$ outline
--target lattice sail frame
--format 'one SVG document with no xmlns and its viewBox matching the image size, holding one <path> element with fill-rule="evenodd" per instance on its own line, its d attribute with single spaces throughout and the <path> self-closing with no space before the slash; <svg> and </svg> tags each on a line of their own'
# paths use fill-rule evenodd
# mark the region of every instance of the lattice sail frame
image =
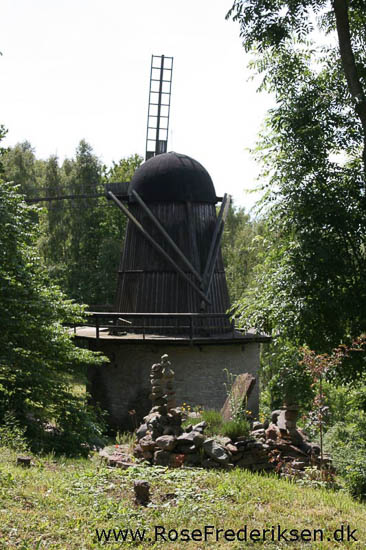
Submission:
<svg viewBox="0 0 366 550">
<path fill-rule="evenodd" d="M 173 57 L 152 55 L 151 62 L 148 113 L 147 121 L 146 144 L 145 161 L 159 154 L 167 153 L 171 96 L 173 65 Z"/>
</svg>

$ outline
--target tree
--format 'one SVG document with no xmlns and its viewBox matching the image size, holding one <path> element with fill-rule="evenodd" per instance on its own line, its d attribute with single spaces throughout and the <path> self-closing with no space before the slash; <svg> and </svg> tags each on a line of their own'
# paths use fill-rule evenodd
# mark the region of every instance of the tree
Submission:
<svg viewBox="0 0 366 550">
<path fill-rule="evenodd" d="M 101 231 L 100 227 L 103 215 L 96 198 L 85 198 L 78 200 L 69 200 L 63 208 L 68 231 L 67 244 L 64 257 L 67 294 L 78 302 L 91 303 L 97 303 L 96 299 L 99 293 L 99 274 L 97 268 L 97 259 L 99 246 L 101 238 Z M 91 146 L 82 140 L 77 148 L 75 159 L 68 161 L 64 179 L 66 194 L 77 195 L 88 195 L 102 193 L 102 166 L 99 160 L 93 153 Z"/>
<path fill-rule="evenodd" d="M 99 275 L 102 285 L 99 296 L 99 303 L 110 304 L 114 304 L 117 286 L 118 270 L 125 234 L 127 223 L 126 218 L 112 201 L 107 201 L 103 198 L 98 201 L 103 214 L 101 225 L 101 238 L 98 256 L 98 265 Z M 121 182 L 130 182 L 136 170 L 140 165 L 143 159 L 139 155 L 135 154 L 112 163 L 112 167 L 104 172 L 103 183 Z"/>
<path fill-rule="evenodd" d="M 3 151 L 2 158 L 3 170 L 6 180 L 20 186 L 20 191 L 25 194 L 27 198 L 33 198 L 39 195 L 42 183 L 43 162 L 36 159 L 35 152 L 29 141 L 25 141 L 17 144 L 12 148 Z"/>
<path fill-rule="evenodd" d="M 240 33 L 247 51 L 257 48 L 260 53 L 270 52 L 275 53 L 285 50 L 290 42 L 295 38 L 302 43 L 306 43 L 307 39 L 316 25 L 314 16 L 318 16 L 317 30 L 329 34 L 336 30 L 338 41 L 338 53 L 333 48 L 329 52 L 342 67 L 343 79 L 348 97 L 353 107 L 358 120 L 358 124 L 361 128 L 363 148 L 362 152 L 364 177 L 366 173 L 366 96 L 365 47 L 366 13 L 364 0 L 296 0 L 236 0 L 227 15 L 240 22 Z"/>
<path fill-rule="evenodd" d="M 244 208 L 237 208 L 231 205 L 225 225 L 222 243 L 222 252 L 230 298 L 232 302 L 236 301 L 241 298 L 251 280 L 253 269 L 256 263 L 259 250 L 261 243 L 262 223 L 256 220 L 251 219 L 249 214 L 246 213 Z"/>
<path fill-rule="evenodd" d="M 118 267 L 126 224 L 125 218 L 113 204 L 102 197 L 95 198 L 70 199 L 45 203 L 40 216 L 41 222 L 41 234 L 39 245 L 44 262 L 53 281 L 60 285 L 68 296 L 78 301 L 92 305 L 113 305 L 116 289 Z M 48 196 L 89 195 L 103 195 L 105 183 L 119 181 L 129 181 L 142 160 L 137 154 L 113 163 L 111 168 L 107 169 L 94 154 L 90 145 L 82 140 L 79 145 L 74 159 L 66 159 L 60 167 L 56 157 L 51 157 L 46 161 L 42 181 L 38 181 L 38 188 Z"/>
<path fill-rule="evenodd" d="M 83 398 L 75 396 L 70 388 L 70 378 L 77 368 L 91 364 L 100 364 L 106 360 L 102 356 L 74 346 L 70 332 L 62 325 L 82 321 L 82 308 L 68 300 L 48 278 L 38 256 L 36 246 L 37 232 L 33 214 L 34 208 L 27 206 L 13 184 L 0 182 L 0 286 L 1 290 L 0 309 L 0 423 L 4 422 L 5 416 L 10 412 L 20 424 L 27 429 L 26 434 L 35 450 L 51 448 L 68 453 L 88 451 L 87 443 L 101 433 L 95 414 L 89 408 Z"/>
<path fill-rule="evenodd" d="M 2 176 L 4 174 L 3 157 L 7 149 L 3 147 L 0 147 L 0 176 Z M 0 124 L 0 142 L 5 137 L 7 133 L 7 128 L 6 130 L 5 126 Z M 1 56 L 1 51 L 0 54 Z"/>
<path fill-rule="evenodd" d="M 104 197 L 69 200 L 65 203 L 51 203 L 47 211 L 43 252 L 46 263 L 50 270 L 54 272 L 54 266 L 58 266 L 59 280 L 68 295 L 78 301 L 92 305 L 113 304 L 116 290 L 118 268 L 126 223 L 125 219 L 114 205 Z M 113 164 L 109 170 L 101 164 L 99 160 L 93 153 L 91 146 L 82 140 L 77 149 L 75 159 L 65 161 L 60 171 L 61 184 L 64 194 L 79 195 L 104 194 L 104 183 L 116 181 L 129 181 L 142 160 L 137 154 Z M 54 219 L 53 208 L 58 208 L 57 223 L 52 225 Z M 57 257 L 50 249 L 59 251 Z M 52 239 L 58 242 L 55 250 Z"/>
<path fill-rule="evenodd" d="M 42 257 L 51 279 L 67 292 L 67 265 L 66 260 L 69 241 L 69 236 L 70 216 L 67 204 L 63 205 L 58 201 L 53 201 L 44 204 L 44 208 L 40 212 L 40 236 L 38 244 Z M 65 193 L 62 188 L 63 184 L 63 173 L 59 166 L 57 156 L 51 156 L 45 163 L 44 184 L 43 193 L 49 197 L 56 197 L 61 196 Z"/>
<path fill-rule="evenodd" d="M 356 0 L 335 0 L 331 3 L 322 0 L 292 1 L 236 0 L 228 15 L 239 21 L 244 47 L 257 55 L 251 65 L 262 77 L 261 88 L 273 93 L 277 104 L 269 113 L 255 153 L 262 165 L 266 191 L 262 204 L 268 220 L 266 251 L 256 269 L 255 280 L 244 299 L 237 304 L 244 325 L 271 332 L 275 338 L 271 373 L 276 375 L 279 383 L 286 378 L 282 369 L 285 363 L 288 380 L 297 368 L 297 346 L 305 344 L 318 353 L 327 353 L 341 342 L 348 342 L 366 330 L 366 239 L 365 156 L 366 16 L 365 4 Z M 365 367 L 364 361 L 353 358 L 340 372 L 344 378 L 354 377 Z M 275 360 L 279 346 L 286 350 L 287 362 Z M 319 37 L 323 31 L 323 44 L 317 45 L 311 39 L 315 26 Z"/>
</svg>

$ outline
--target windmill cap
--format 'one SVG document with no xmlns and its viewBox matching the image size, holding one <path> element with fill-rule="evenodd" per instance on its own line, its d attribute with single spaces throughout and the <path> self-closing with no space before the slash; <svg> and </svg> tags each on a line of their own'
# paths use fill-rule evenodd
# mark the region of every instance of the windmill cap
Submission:
<svg viewBox="0 0 366 550">
<path fill-rule="evenodd" d="M 212 180 L 206 169 L 196 160 L 186 155 L 173 152 L 168 152 L 156 156 L 143 163 L 136 171 L 130 183 L 129 190 L 129 195 L 134 189 L 145 201 L 152 202 L 170 201 L 168 202 L 184 201 L 213 203 L 217 203 L 217 198 Z M 134 200 L 131 196 L 129 200 Z"/>
</svg>

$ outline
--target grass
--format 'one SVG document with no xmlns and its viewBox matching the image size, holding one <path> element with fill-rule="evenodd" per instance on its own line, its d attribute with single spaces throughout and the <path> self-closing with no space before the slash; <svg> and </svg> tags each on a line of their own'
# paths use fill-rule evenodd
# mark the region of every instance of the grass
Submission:
<svg viewBox="0 0 366 550">
<path fill-rule="evenodd" d="M 239 436 L 248 436 L 250 428 L 249 423 L 246 419 L 225 421 L 219 411 L 213 409 L 201 410 L 199 417 L 188 417 L 183 424 L 183 428 L 191 424 L 193 426 L 199 422 L 206 421 L 207 425 L 205 429 L 205 435 L 210 436 L 222 435 L 234 439 Z"/>
<path fill-rule="evenodd" d="M 317 550 L 332 550 L 336 548 L 364 549 L 366 545 L 366 505 L 355 502 L 344 493 L 300 487 L 275 477 L 261 476 L 237 469 L 230 472 L 189 469 L 168 470 L 161 467 L 138 466 L 125 470 L 106 468 L 99 458 L 70 460 L 51 457 L 33 458 L 34 464 L 29 470 L 16 466 L 16 452 L 0 447 L 0 548 L 24 550 L 81 550 L 98 548 L 171 549 L 199 550 L 208 548 L 237 550 L 245 548 L 291 549 L 298 550 L 313 548 Z M 217 542 L 178 541 L 98 543 L 95 529 L 147 529 L 148 536 L 153 534 L 155 525 L 163 526 L 165 530 L 202 529 L 208 524 L 220 529 L 240 530 L 245 524 L 250 529 L 264 529 L 279 525 L 284 529 L 326 529 L 326 537 L 343 524 L 351 526 L 359 542 L 298 542 L 291 544 L 283 542 L 242 542 L 221 540 Z M 142 508 L 134 504 L 133 482 L 137 479 L 149 480 L 151 491 L 151 505 Z"/>
</svg>

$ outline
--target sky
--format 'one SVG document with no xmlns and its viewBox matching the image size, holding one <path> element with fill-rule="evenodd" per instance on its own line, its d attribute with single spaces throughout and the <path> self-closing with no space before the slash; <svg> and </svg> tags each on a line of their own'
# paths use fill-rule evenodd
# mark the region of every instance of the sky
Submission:
<svg viewBox="0 0 366 550">
<path fill-rule="evenodd" d="M 232 4 L 231 0 L 2 0 L 0 12 L 0 73 L 2 81 L 0 88 L 0 122 L 9 130 L 4 145 L 11 146 L 26 139 L 31 143 L 38 158 L 46 158 L 57 153 L 61 163 L 65 157 L 72 157 L 80 140 L 85 139 L 93 148 L 95 154 L 106 164 L 135 153 L 145 156 L 145 145 L 151 54 L 173 56 L 174 62 L 168 149 L 191 156 L 203 164 L 212 176 L 218 196 L 228 191 L 233 197 L 236 205 L 251 208 L 259 195 L 244 192 L 256 187 L 259 168 L 252 159 L 247 149 L 253 147 L 267 109 L 272 106 L 271 98 L 255 91 L 259 82 L 247 81 L 251 74 L 247 67 L 249 58 L 242 47 L 237 23 L 225 20 L 225 15 Z"/>
</svg>

